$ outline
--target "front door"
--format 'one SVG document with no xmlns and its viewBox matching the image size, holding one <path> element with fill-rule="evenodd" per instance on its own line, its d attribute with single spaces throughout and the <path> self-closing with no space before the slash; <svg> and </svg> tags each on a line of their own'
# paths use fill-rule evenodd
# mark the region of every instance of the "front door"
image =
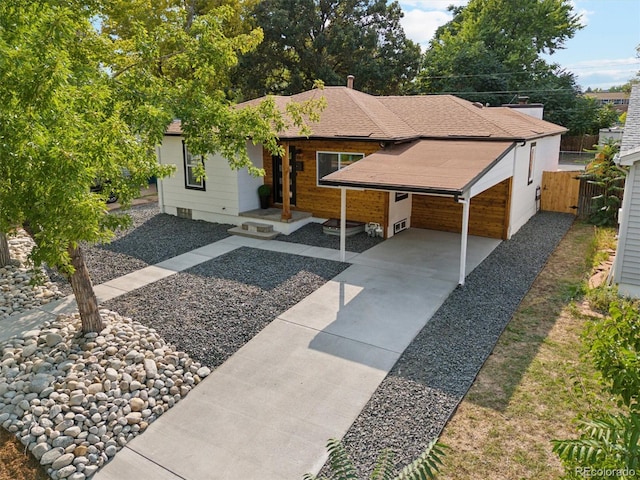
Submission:
<svg viewBox="0 0 640 480">
<path fill-rule="evenodd" d="M 274 203 L 283 203 L 282 167 L 282 158 L 279 156 L 272 156 L 273 164 Z M 290 205 L 296 205 L 296 149 L 294 146 L 290 146 L 289 151 L 290 175 L 289 177 L 290 181 L 289 189 L 290 193 Z"/>
</svg>

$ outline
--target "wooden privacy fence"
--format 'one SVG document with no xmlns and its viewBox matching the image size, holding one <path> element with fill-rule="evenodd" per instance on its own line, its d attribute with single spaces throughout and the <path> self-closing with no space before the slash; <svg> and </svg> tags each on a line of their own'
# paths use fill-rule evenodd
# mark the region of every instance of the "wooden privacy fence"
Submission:
<svg viewBox="0 0 640 480">
<path fill-rule="evenodd" d="M 574 171 L 563 171 L 547 172 L 543 172 L 541 199 L 540 210 L 568 213 L 573 213 L 580 219 L 586 219 L 589 215 L 591 208 L 593 197 L 603 194 L 602 188 L 589 182 L 590 178 L 580 177 L 580 172 Z M 622 190 L 617 195 L 622 201 Z M 623 187 L 623 182 L 619 185 Z"/>
<path fill-rule="evenodd" d="M 594 146 L 598 144 L 598 135 L 569 136 L 562 135 L 561 139 L 561 143 L 560 150 L 570 152 L 583 152 L 584 149 L 593 150 Z"/>
</svg>

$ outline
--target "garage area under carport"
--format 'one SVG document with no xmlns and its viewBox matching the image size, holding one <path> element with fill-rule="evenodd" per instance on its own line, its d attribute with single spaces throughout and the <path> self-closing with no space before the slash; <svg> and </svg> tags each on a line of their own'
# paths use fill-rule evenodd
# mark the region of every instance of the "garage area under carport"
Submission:
<svg viewBox="0 0 640 480">
<path fill-rule="evenodd" d="M 412 194 L 411 226 L 461 233 L 458 283 L 463 286 L 466 275 L 467 244 L 469 234 L 507 239 L 514 156 L 509 154 L 517 146 L 515 141 L 463 140 L 423 140 L 391 145 L 319 180 L 320 185 L 341 187 L 341 210 L 340 217 L 341 229 L 341 260 L 345 257 L 345 235 L 347 190 L 375 190 L 391 192 L 406 192 Z"/>
</svg>

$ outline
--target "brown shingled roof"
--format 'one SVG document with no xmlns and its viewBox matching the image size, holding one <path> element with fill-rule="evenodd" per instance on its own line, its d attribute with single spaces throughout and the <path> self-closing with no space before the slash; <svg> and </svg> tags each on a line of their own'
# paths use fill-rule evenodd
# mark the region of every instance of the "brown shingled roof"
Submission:
<svg viewBox="0 0 640 480">
<path fill-rule="evenodd" d="M 327 106 L 321 113 L 319 122 L 310 124 L 313 138 L 361 138 L 381 140 L 399 140 L 418 137 L 418 132 L 382 103 L 377 97 L 344 87 L 326 87 L 321 90 L 316 89 L 307 91 L 291 96 L 274 96 L 275 103 L 283 112 L 287 102 L 301 102 L 322 97 L 326 98 Z M 301 136 L 298 129 L 293 126 L 279 133 L 279 138 L 297 138 Z M 239 108 L 248 105 L 255 105 L 264 99 L 264 97 L 239 104 Z"/>
<path fill-rule="evenodd" d="M 325 185 L 343 186 L 389 190 L 458 195 L 471 186 L 487 171 L 508 152 L 514 147 L 514 142 L 495 142 L 463 140 L 419 140 L 413 142 L 393 146 L 370 155 L 344 168 L 325 176 L 319 183 Z"/>
<path fill-rule="evenodd" d="M 272 96 L 278 108 L 284 112 L 289 101 L 301 102 L 322 97 L 326 98 L 327 106 L 320 114 L 320 121 L 310 123 L 312 133 L 310 138 L 357 138 L 390 141 L 401 141 L 422 138 L 483 138 L 493 140 L 528 140 L 544 136 L 564 133 L 566 129 L 558 125 L 535 118 L 507 107 L 484 107 L 451 95 L 383 96 L 374 96 L 346 87 L 326 87 L 322 90 L 314 89 L 290 96 Z M 299 128 L 289 127 L 277 135 L 282 139 L 301 138 Z M 267 97 L 263 97 L 236 105 L 239 108 L 256 105 Z M 173 122 L 166 134 L 180 134 L 180 124 Z"/>
</svg>

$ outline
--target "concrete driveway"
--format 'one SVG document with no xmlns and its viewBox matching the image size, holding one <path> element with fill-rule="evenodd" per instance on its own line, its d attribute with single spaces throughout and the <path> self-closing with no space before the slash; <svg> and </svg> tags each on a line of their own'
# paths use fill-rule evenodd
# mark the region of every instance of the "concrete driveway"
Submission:
<svg viewBox="0 0 640 480">
<path fill-rule="evenodd" d="M 277 318 L 207 378 L 191 393 L 150 426 L 146 432 L 130 442 L 95 476 L 96 480 L 182 479 L 205 480 L 217 479 L 276 480 L 300 479 L 306 472 L 317 473 L 326 460 L 325 446 L 328 439 L 343 436 L 403 351 L 457 285 L 460 235 L 450 233 L 410 229 L 351 259 L 352 266 Z M 471 272 L 501 241 L 469 236 L 467 272 Z M 297 253 L 298 245 L 278 242 L 277 248 Z M 276 242 L 264 242 L 265 248 L 274 249 Z"/>
</svg>

